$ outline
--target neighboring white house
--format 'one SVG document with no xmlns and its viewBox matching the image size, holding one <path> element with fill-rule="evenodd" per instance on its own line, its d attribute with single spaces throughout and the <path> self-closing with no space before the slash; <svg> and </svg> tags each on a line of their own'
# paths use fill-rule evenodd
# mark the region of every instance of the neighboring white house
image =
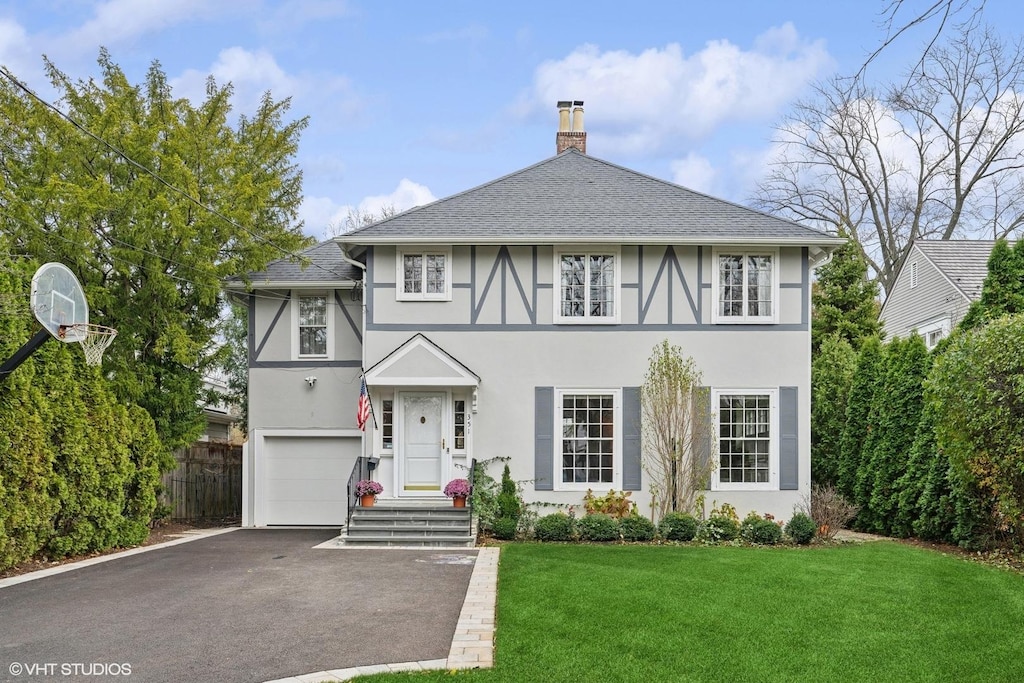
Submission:
<svg viewBox="0 0 1024 683">
<path fill-rule="evenodd" d="M 929 350 L 946 337 L 965 315 L 970 304 L 980 298 L 983 283 L 987 273 L 987 263 L 995 242 L 982 240 L 919 240 L 913 244 L 879 313 L 886 339 L 908 337 L 915 331 L 922 336 Z"/>
<path fill-rule="evenodd" d="M 305 253 L 309 267 L 285 259 L 227 285 L 236 297 L 248 298 L 250 370 L 249 449 L 246 455 L 243 524 L 253 526 L 284 524 L 341 525 L 346 520 L 346 483 L 357 456 L 380 458 L 374 477 L 384 485 L 383 499 L 435 500 L 449 479 L 464 476 L 466 463 L 506 455 L 527 500 L 579 504 L 586 490 L 628 490 L 646 514 L 649 484 L 641 465 L 639 389 L 653 348 L 666 338 L 696 360 L 712 393 L 718 422 L 719 456 L 706 500 L 787 518 L 810 489 L 810 271 L 844 240 L 585 155 L 583 126 L 568 127 L 569 109 L 562 107 L 556 156 L 467 191 L 403 213 L 313 247 Z M 363 432 L 356 427 L 356 408 L 364 375 L 376 420 Z"/>
</svg>

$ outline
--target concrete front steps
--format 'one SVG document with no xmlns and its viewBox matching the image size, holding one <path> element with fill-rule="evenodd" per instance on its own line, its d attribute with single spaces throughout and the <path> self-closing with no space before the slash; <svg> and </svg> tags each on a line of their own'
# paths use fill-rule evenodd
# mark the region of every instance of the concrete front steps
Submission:
<svg viewBox="0 0 1024 683">
<path fill-rule="evenodd" d="M 454 508 L 450 501 L 440 502 L 431 501 L 414 503 L 379 501 L 373 506 L 368 508 L 357 506 L 353 511 L 349 526 L 342 532 L 343 546 L 351 547 L 474 547 L 475 535 L 472 525 L 470 508 Z"/>
</svg>

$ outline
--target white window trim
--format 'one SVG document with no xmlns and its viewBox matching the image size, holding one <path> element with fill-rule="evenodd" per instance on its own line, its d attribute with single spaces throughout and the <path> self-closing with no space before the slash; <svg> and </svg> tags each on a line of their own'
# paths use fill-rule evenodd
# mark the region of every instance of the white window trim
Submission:
<svg viewBox="0 0 1024 683">
<path fill-rule="evenodd" d="M 472 421 L 471 402 L 471 397 L 466 394 L 452 392 L 451 396 L 452 430 L 450 437 L 451 449 L 452 454 L 460 456 L 467 456 L 471 449 L 470 439 L 472 431 L 471 426 Z M 455 421 L 456 412 L 455 407 L 455 402 L 460 400 L 464 402 L 464 444 L 462 449 L 456 448 Z"/>
<path fill-rule="evenodd" d="M 589 489 L 601 490 L 607 487 L 613 489 L 621 489 L 623 462 L 623 450 L 622 395 L 621 388 L 569 387 L 559 387 L 554 389 L 554 415 L 553 456 L 554 460 L 553 477 L 553 491 L 585 491 Z M 613 395 L 613 424 L 615 432 L 613 439 L 613 467 L 612 482 L 562 482 L 562 406 L 563 398 L 565 394 L 606 395 Z"/>
<path fill-rule="evenodd" d="M 452 251 L 450 247 L 420 247 L 408 246 L 396 250 L 396 278 L 395 282 L 396 300 L 401 301 L 452 301 Z M 404 259 L 407 255 L 412 256 L 441 255 L 445 256 L 445 282 L 444 293 L 425 293 L 426 281 L 423 282 L 423 292 L 417 293 L 404 293 Z"/>
<path fill-rule="evenodd" d="M 334 317 L 335 309 L 334 292 L 330 290 L 291 290 L 291 334 L 292 360 L 334 360 Z M 299 301 L 301 297 L 323 296 L 325 300 L 326 322 L 326 354 L 301 354 L 299 336 Z"/>
<path fill-rule="evenodd" d="M 716 437 L 715 462 L 711 479 L 711 491 L 758 491 L 779 489 L 779 446 L 780 440 L 779 425 L 778 388 L 756 388 L 742 387 L 740 388 L 716 388 L 712 390 L 712 408 L 715 413 L 715 439 Z M 770 414 L 769 463 L 769 481 L 761 483 L 751 482 L 736 483 L 732 482 L 724 483 L 720 481 L 720 449 L 721 433 L 719 400 L 722 395 L 769 395 Z"/>
<path fill-rule="evenodd" d="M 396 409 L 394 391 L 386 393 L 381 391 L 379 396 L 373 398 L 379 399 L 379 406 L 374 407 L 379 408 L 380 412 L 379 421 L 376 425 L 375 432 L 375 451 L 377 455 L 393 455 L 395 451 L 394 444 L 396 433 L 394 421 Z M 392 401 L 391 421 L 392 435 L 392 446 L 386 449 L 383 444 L 384 410 L 384 401 Z"/>
<path fill-rule="evenodd" d="M 777 324 L 780 316 L 780 284 L 779 280 L 780 266 L 779 250 L 750 247 L 739 247 L 731 248 L 724 247 L 713 249 L 712 262 L 712 285 L 711 318 L 712 324 Z M 719 314 L 719 304 L 721 285 L 720 281 L 719 256 L 738 255 L 745 258 L 749 256 L 770 256 L 772 260 L 772 314 L 768 316 L 750 316 L 745 314 L 741 316 L 726 316 Z"/>
<path fill-rule="evenodd" d="M 934 349 L 937 344 L 928 345 L 928 334 L 935 332 L 941 332 L 940 340 L 949 336 L 951 329 L 951 320 L 949 316 L 945 316 L 916 326 L 914 328 L 924 341 L 926 347 L 930 350 Z"/>
<path fill-rule="evenodd" d="M 613 247 L 608 247 L 597 245 L 581 245 L 577 247 L 564 247 L 556 248 L 553 253 L 553 323 L 558 324 L 583 325 L 608 324 L 619 324 L 621 320 L 622 299 L 621 290 L 621 248 L 617 246 Z M 614 257 L 614 280 L 613 295 L 614 299 L 612 316 L 599 317 L 587 315 L 580 317 L 563 316 L 561 303 L 561 267 L 560 263 L 562 255 L 587 255 L 610 255 Z"/>
</svg>

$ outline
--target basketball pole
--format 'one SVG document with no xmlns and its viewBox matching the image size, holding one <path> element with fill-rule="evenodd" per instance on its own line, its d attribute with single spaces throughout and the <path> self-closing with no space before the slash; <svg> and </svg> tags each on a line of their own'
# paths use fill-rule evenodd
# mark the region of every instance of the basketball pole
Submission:
<svg viewBox="0 0 1024 683">
<path fill-rule="evenodd" d="M 0 382 L 5 381 L 8 375 L 16 369 L 37 349 L 52 336 L 47 329 L 43 328 L 38 331 L 33 337 L 20 348 L 6 361 L 0 367 Z"/>
</svg>

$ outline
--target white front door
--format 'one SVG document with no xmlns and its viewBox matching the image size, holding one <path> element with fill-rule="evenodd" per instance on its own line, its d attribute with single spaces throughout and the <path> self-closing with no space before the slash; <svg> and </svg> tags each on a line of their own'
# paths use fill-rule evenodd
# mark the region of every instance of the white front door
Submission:
<svg viewBox="0 0 1024 683">
<path fill-rule="evenodd" d="M 445 468 L 444 457 L 444 409 L 447 397 L 445 393 L 407 392 L 401 394 L 400 477 L 400 495 L 428 495 L 441 493 L 443 484 L 442 479 Z"/>
</svg>

